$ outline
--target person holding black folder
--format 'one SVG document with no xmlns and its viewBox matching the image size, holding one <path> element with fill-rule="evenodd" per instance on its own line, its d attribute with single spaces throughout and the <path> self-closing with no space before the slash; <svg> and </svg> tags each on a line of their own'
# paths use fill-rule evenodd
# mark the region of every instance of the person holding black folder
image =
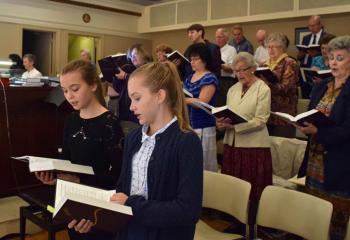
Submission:
<svg viewBox="0 0 350 240">
<path fill-rule="evenodd" d="M 272 160 L 270 148 L 270 141 L 267 129 L 266 124 L 270 115 L 271 97 L 271 92 L 269 88 L 262 80 L 257 78 L 254 74 L 256 63 L 253 56 L 249 53 L 240 51 L 234 60 L 232 65 L 239 82 L 232 86 L 229 90 L 227 96 L 227 105 L 249 121 L 234 125 L 228 119 L 222 118 L 217 119 L 217 127 L 225 130 L 222 173 L 234 176 L 250 182 L 252 185 L 249 222 L 254 223 L 257 205 L 263 190 L 266 186 L 272 184 Z"/>
<path fill-rule="evenodd" d="M 77 60 L 70 63 L 64 67 L 60 75 L 60 84 L 66 100 L 71 104 L 75 111 L 68 116 L 65 122 L 62 155 L 62 159 L 69 160 L 73 163 L 92 166 L 95 174 L 91 175 L 60 173 L 55 176 L 53 172 L 36 172 L 36 177 L 45 184 L 55 185 L 56 178 L 64 180 L 83 184 L 105 189 L 114 189 L 121 171 L 122 157 L 121 143 L 123 136 L 119 123 L 115 116 L 106 109 L 104 99 L 102 92 L 101 81 L 98 77 L 95 66 L 88 62 L 81 60 Z M 71 239 L 112 239 L 112 235 L 108 233 L 93 231 L 91 233 L 82 235 L 71 230 L 69 233 Z"/>
<path fill-rule="evenodd" d="M 330 234 L 332 239 L 344 239 L 347 224 L 350 214 L 350 163 L 349 158 L 350 148 L 350 60 L 350 35 L 335 38 L 328 43 L 329 64 L 332 71 L 333 79 L 330 81 L 325 81 L 318 85 L 316 85 L 311 98 L 309 108 L 318 110 L 331 118 L 335 124 L 331 125 L 317 127 L 310 123 L 305 123 L 306 127 L 298 127 L 298 129 L 309 136 L 309 139 L 303 163 L 299 171 L 299 177 L 307 176 L 305 184 L 307 192 L 322 198 L 332 203 L 334 211 L 331 223 Z"/>
<path fill-rule="evenodd" d="M 268 67 L 276 77 L 277 81 L 268 81 L 270 79 L 262 78 L 271 89 L 271 111 L 276 112 L 283 112 L 295 116 L 297 112 L 297 103 L 298 99 L 297 92 L 297 84 L 299 69 L 296 61 L 292 58 L 288 56 L 286 52 L 289 44 L 289 40 L 284 34 L 275 32 L 268 35 L 265 42 L 270 57 L 263 65 L 264 67 Z M 280 118 L 271 115 L 268 124 L 269 135 L 276 136 L 294 138 L 295 136 L 295 128 Z"/>
<path fill-rule="evenodd" d="M 130 108 L 137 115 L 139 122 L 143 126 L 132 131 L 125 139 L 122 173 L 117 186 L 116 193 L 110 200 L 132 207 L 133 213 L 133 218 L 127 227 L 119 236 L 119 240 L 190 240 L 194 238 L 195 227 L 200 215 L 202 202 L 203 180 L 203 156 L 200 140 L 190 127 L 185 100 L 176 66 L 170 62 L 161 63 L 156 62 L 141 66 L 130 76 L 128 91 L 132 101 Z M 74 222 L 76 231 L 89 232 L 92 224 L 85 221 Z"/>
<path fill-rule="evenodd" d="M 137 116 L 130 110 L 131 99 L 128 95 L 127 89 L 129 78 L 131 73 L 128 73 L 123 70 L 119 68 L 119 73 L 115 75 L 117 77 L 113 79 L 113 87 L 119 95 L 119 116 L 120 122 L 123 132 L 125 136 L 132 130 L 139 127 L 138 122 Z M 130 52 L 131 63 L 137 68 L 147 63 L 152 61 L 152 57 L 145 49 L 142 44 L 136 44 L 131 46 L 128 51 L 128 56 Z"/>
</svg>

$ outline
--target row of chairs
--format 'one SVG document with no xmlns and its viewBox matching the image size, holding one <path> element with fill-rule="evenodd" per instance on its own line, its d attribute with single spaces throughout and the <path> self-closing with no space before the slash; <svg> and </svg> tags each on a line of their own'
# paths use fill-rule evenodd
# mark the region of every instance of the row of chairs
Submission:
<svg viewBox="0 0 350 240">
<path fill-rule="evenodd" d="M 329 227 L 333 209 L 332 203 L 305 193 L 274 186 L 269 186 L 264 189 L 259 203 L 256 224 L 260 226 L 282 230 L 310 240 L 327 240 L 329 233 Z M 201 220 L 197 223 L 195 235 L 195 240 L 209 240 L 213 239 L 220 240 L 243 239 L 248 237 L 249 233 L 248 224 L 248 219 L 249 197 L 251 189 L 251 184 L 243 180 L 227 175 L 208 171 L 204 171 L 204 180 L 203 207 L 217 210 L 223 212 L 232 216 L 242 223 L 246 225 L 246 236 L 220 232 L 212 228 Z M 349 226 L 346 240 L 350 240 L 350 228 Z"/>
</svg>

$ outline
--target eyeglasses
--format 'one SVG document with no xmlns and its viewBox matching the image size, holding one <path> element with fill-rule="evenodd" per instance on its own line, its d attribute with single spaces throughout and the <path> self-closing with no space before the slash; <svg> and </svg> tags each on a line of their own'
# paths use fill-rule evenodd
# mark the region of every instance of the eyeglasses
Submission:
<svg viewBox="0 0 350 240">
<path fill-rule="evenodd" d="M 272 45 L 268 45 L 267 48 L 268 49 L 278 49 L 282 47 L 280 46 Z"/>
<path fill-rule="evenodd" d="M 250 65 L 249 67 L 242 69 L 237 69 L 233 70 L 234 72 L 234 73 L 238 74 L 239 73 L 243 73 L 251 68 Z"/>
</svg>

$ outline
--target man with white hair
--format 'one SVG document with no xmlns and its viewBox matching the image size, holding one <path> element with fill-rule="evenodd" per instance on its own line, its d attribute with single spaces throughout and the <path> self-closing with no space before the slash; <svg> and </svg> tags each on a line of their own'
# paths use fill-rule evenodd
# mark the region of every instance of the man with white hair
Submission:
<svg viewBox="0 0 350 240">
<path fill-rule="evenodd" d="M 262 66 L 264 62 L 265 62 L 269 59 L 269 55 L 267 50 L 265 46 L 266 31 L 262 29 L 259 29 L 256 33 L 256 39 L 259 45 L 255 52 L 254 57 L 255 60 L 259 66 Z"/>
<path fill-rule="evenodd" d="M 218 104 L 219 106 L 226 105 L 226 97 L 228 89 L 235 83 L 233 76 L 233 71 L 231 65 L 237 53 L 236 49 L 232 46 L 228 45 L 229 36 L 229 32 L 224 28 L 219 28 L 218 30 L 217 28 L 215 35 L 216 43 L 220 48 L 222 64 L 221 65 L 220 91 L 220 93 L 218 97 Z"/>
</svg>

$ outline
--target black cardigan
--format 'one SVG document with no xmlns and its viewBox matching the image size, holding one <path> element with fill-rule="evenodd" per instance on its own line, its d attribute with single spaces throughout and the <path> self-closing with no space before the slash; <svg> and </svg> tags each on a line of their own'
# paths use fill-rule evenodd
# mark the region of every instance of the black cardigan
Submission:
<svg viewBox="0 0 350 240">
<path fill-rule="evenodd" d="M 350 135 L 350 78 L 349 76 L 334 104 L 331 111 L 330 118 L 335 122 L 335 126 L 318 128 L 318 131 L 316 135 L 316 141 L 324 145 L 325 150 L 324 155 L 325 155 L 324 162 L 324 181 L 325 189 L 329 191 L 340 191 L 350 193 Z M 315 108 L 324 95 L 328 88 L 327 83 L 327 80 L 320 85 L 315 87 L 310 102 L 309 109 Z M 309 148 L 307 147 L 303 163 L 298 175 L 301 176 L 305 175 L 308 158 Z"/>
<path fill-rule="evenodd" d="M 136 195 L 130 196 L 125 204 L 132 207 L 134 216 L 134 223 L 139 224 L 146 228 L 146 239 L 151 240 L 188 240 L 193 239 L 196 223 L 200 216 L 202 201 L 203 177 L 203 155 L 201 143 L 197 135 L 192 132 L 182 132 L 179 128 L 177 121 L 172 124 L 163 132 L 156 136 L 156 144 L 151 156 L 148 167 L 147 179 L 148 189 L 148 200 L 141 196 Z M 118 183 L 117 192 L 123 192 L 129 196 L 131 185 L 132 159 L 134 155 L 141 147 L 141 138 L 142 136 L 141 127 L 131 132 L 125 140 L 122 172 Z M 122 234 L 121 239 L 125 239 L 125 232 Z"/>
</svg>

